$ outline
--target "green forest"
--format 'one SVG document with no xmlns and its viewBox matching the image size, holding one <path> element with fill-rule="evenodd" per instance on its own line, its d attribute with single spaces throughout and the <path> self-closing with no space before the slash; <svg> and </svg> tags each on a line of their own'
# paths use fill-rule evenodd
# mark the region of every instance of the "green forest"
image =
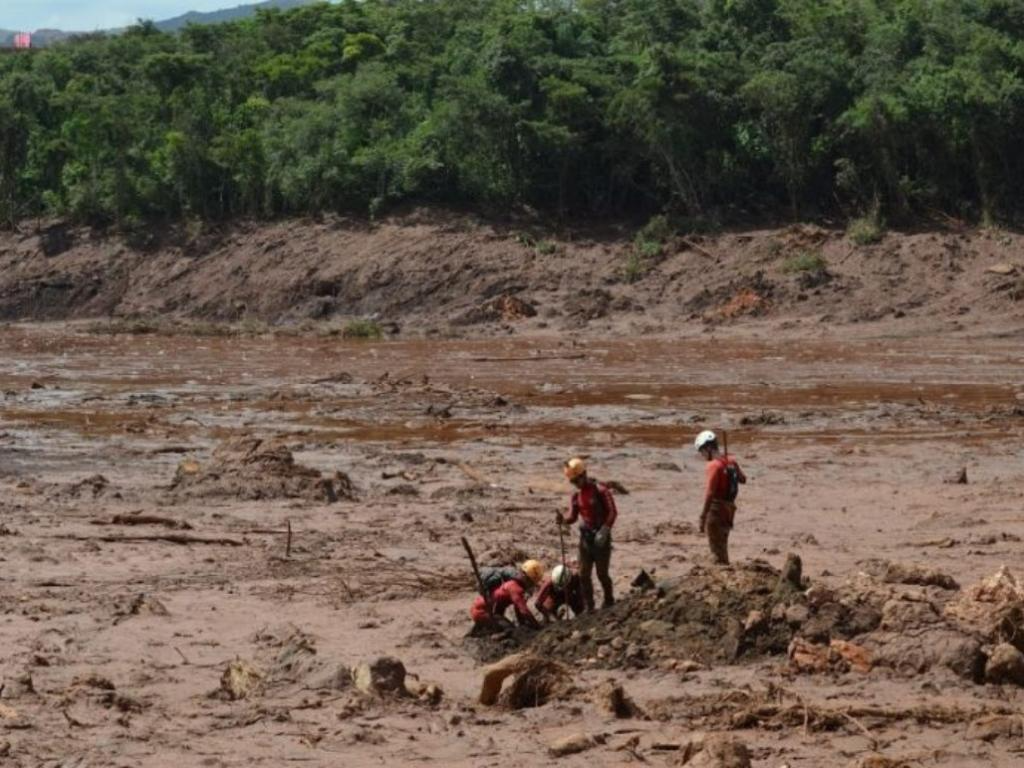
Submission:
<svg viewBox="0 0 1024 768">
<path fill-rule="evenodd" d="M 0 55 L 0 226 L 43 215 L 127 227 L 150 221 L 280 217 L 333 211 L 375 215 L 399 203 L 452 206 L 484 211 L 528 210 L 554 218 L 643 217 L 661 213 L 692 223 L 827 216 L 870 217 L 893 224 L 953 216 L 983 223 L 1018 221 L 1024 207 L 1024 2 L 1011 0 L 346 0 L 168 34 L 143 21 L 122 34 L 85 36 L 44 50 Z"/>
</svg>

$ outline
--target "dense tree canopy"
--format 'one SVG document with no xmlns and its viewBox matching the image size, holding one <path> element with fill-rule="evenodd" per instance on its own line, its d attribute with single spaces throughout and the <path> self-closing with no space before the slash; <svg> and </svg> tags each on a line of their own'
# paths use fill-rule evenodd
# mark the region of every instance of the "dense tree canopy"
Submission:
<svg viewBox="0 0 1024 768">
<path fill-rule="evenodd" d="M 374 212 L 399 201 L 479 206 L 527 206 L 552 215 L 617 216 L 666 211 L 686 217 L 880 212 L 892 221 L 941 212 L 981 219 L 1016 218 L 1024 205 L 1024 3 L 1014 0 L 344 0 L 217 26 L 193 26 L 171 36 L 144 22 L 119 36 L 90 36 L 37 52 L 0 55 L 0 225 L 42 213 L 127 225 L 153 218 L 272 216 L 335 210 Z"/>
</svg>

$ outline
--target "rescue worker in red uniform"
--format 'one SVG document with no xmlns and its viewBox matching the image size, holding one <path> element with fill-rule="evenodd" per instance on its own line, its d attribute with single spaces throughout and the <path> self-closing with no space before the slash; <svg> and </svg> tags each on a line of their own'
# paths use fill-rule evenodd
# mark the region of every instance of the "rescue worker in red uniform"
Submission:
<svg viewBox="0 0 1024 768">
<path fill-rule="evenodd" d="M 549 621 L 558 616 L 559 609 L 567 605 L 574 615 L 578 615 L 582 613 L 585 607 L 582 588 L 582 583 L 578 573 L 566 566 L 558 565 L 552 570 L 551 574 L 541 585 L 534 602 L 534 607 L 545 619 Z"/>
<path fill-rule="evenodd" d="M 522 564 L 517 575 L 504 581 L 490 592 L 490 597 L 493 613 L 488 610 L 487 602 L 482 595 L 478 595 L 471 606 L 470 615 L 476 627 L 482 628 L 507 629 L 511 626 L 504 614 L 509 607 L 513 607 L 517 623 L 521 626 L 539 628 L 539 623 L 530 610 L 527 601 L 527 594 L 543 580 L 545 571 L 543 565 L 535 560 L 528 560 Z"/>
<path fill-rule="evenodd" d="M 594 602 L 592 574 L 595 569 L 604 594 L 603 608 L 614 604 L 613 587 L 609 572 L 612 544 L 611 531 L 618 515 L 614 499 L 608 487 L 588 477 L 584 460 L 574 457 L 565 463 L 563 470 L 566 477 L 577 489 L 572 495 L 569 516 L 565 516 L 560 512 L 556 512 L 559 525 L 570 525 L 579 520 L 580 541 L 579 548 L 579 571 L 586 610 L 594 611 Z"/>
<path fill-rule="evenodd" d="M 729 565 L 728 538 L 733 526 L 736 509 L 735 499 L 738 492 L 738 485 L 746 482 L 746 477 L 735 460 L 730 456 L 720 451 L 716 434 L 708 429 L 700 433 L 695 440 L 695 449 L 707 460 L 704 502 L 699 522 L 699 529 L 702 534 L 706 532 L 711 553 L 717 564 Z"/>
</svg>

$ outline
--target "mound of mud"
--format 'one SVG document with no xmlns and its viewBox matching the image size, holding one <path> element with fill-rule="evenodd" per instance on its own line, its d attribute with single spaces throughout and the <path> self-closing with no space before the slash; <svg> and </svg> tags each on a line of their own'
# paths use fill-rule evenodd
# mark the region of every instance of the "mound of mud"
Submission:
<svg viewBox="0 0 1024 768">
<path fill-rule="evenodd" d="M 338 472 L 332 477 L 324 477 L 320 471 L 297 464 L 290 450 L 283 445 L 252 436 L 230 439 L 216 448 L 207 467 L 191 461 L 184 462 L 179 466 L 170 488 L 175 495 L 190 498 L 234 498 L 246 500 L 293 498 L 332 503 L 340 499 L 353 498 L 353 487 L 351 481 L 344 473 Z"/>
<path fill-rule="evenodd" d="M 604 668 L 679 667 L 683 662 L 712 666 L 787 654 L 794 671 L 813 672 L 883 669 L 898 675 L 917 675 L 941 669 L 977 683 L 984 679 L 994 644 L 1016 645 L 1024 635 L 1024 615 L 1012 577 L 1000 573 L 968 592 L 951 589 L 952 579 L 944 574 L 886 562 L 877 577 L 863 573 L 833 589 L 819 584 L 806 590 L 800 580 L 798 558 L 792 557 L 783 573 L 759 560 L 725 569 L 696 566 L 679 581 L 625 597 L 612 608 L 546 627 L 522 643 L 540 657 L 572 660 Z M 997 602 L 985 603 L 985 598 L 999 588 Z M 507 651 L 513 636 L 498 638 Z M 1005 598 L 1009 583 L 1015 591 Z"/>
<path fill-rule="evenodd" d="M 530 648 L 541 656 L 590 662 L 607 668 L 640 667 L 666 660 L 697 660 L 704 664 L 732 662 L 741 657 L 753 658 L 785 653 L 794 633 L 790 606 L 803 606 L 805 599 L 800 590 L 783 578 L 781 572 L 764 562 L 755 561 L 726 569 L 696 566 L 679 582 L 647 592 L 627 596 L 611 608 L 584 615 L 571 622 L 552 624 L 533 638 Z"/>
</svg>

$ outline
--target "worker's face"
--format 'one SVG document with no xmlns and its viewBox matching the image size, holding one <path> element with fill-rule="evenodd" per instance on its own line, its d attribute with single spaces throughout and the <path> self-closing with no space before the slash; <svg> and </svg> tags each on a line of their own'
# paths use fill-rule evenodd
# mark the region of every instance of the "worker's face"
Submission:
<svg viewBox="0 0 1024 768">
<path fill-rule="evenodd" d="M 582 488 L 586 481 L 586 472 L 570 480 L 570 482 L 577 488 Z"/>
<path fill-rule="evenodd" d="M 705 457 L 706 461 L 712 460 L 712 450 L 710 446 L 704 447 L 700 449 L 700 453 Z"/>
</svg>

